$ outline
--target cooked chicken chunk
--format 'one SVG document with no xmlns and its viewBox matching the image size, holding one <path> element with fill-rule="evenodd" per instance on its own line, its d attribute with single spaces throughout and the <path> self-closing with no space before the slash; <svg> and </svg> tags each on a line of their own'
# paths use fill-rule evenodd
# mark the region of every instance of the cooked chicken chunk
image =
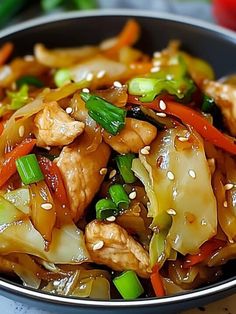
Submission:
<svg viewBox="0 0 236 314">
<path fill-rule="evenodd" d="M 53 102 L 46 104 L 43 110 L 36 114 L 34 121 L 36 128 L 35 133 L 37 140 L 37 145 L 42 147 L 47 146 L 63 146 L 72 143 L 75 138 L 83 132 L 84 128 L 84 123 L 82 122 L 76 121 L 69 116 L 56 102 Z"/>
<path fill-rule="evenodd" d="M 225 121 L 230 131 L 233 136 L 236 136 L 236 87 L 232 85 L 219 83 L 220 82 L 208 81 L 204 83 L 204 92 L 209 96 L 213 98 L 221 110 L 223 115 L 225 119 Z"/>
<path fill-rule="evenodd" d="M 104 178 L 104 174 L 100 173 L 100 170 L 106 166 L 110 155 L 110 149 L 108 145 L 102 142 L 95 146 L 90 152 L 87 148 L 87 143 L 84 143 L 85 136 L 83 134 L 82 137 L 77 143 L 70 147 L 64 147 L 57 161 L 57 164 L 61 171 L 67 191 L 73 216 L 74 220 L 77 221 L 84 213 L 84 211 L 97 193 Z"/>
<path fill-rule="evenodd" d="M 103 133 L 103 137 L 105 142 L 111 146 L 114 150 L 121 154 L 124 154 L 129 152 L 138 153 L 140 149 L 149 144 L 153 141 L 157 134 L 157 130 L 156 127 L 147 122 L 131 118 L 126 118 L 126 122 L 125 126 L 118 135 L 114 136 L 111 135 L 106 132 Z"/>
<path fill-rule="evenodd" d="M 132 270 L 136 272 L 140 277 L 146 278 L 150 276 L 149 269 L 149 258 L 148 254 L 141 245 L 137 242 L 130 236 L 128 234 L 125 229 L 114 223 L 105 223 L 94 220 L 86 226 L 85 235 L 86 244 L 92 260 L 96 263 L 105 265 L 117 271 Z"/>
</svg>

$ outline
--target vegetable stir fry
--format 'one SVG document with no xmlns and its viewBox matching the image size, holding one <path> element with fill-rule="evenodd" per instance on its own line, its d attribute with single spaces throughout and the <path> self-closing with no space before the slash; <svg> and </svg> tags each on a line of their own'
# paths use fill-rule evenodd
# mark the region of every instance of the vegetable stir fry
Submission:
<svg viewBox="0 0 236 314">
<path fill-rule="evenodd" d="M 13 43 L 5 43 L 0 50 L 0 269 L 2 276 L 20 281 L 26 286 L 61 295 L 102 299 L 118 298 L 129 299 L 154 296 L 159 297 L 191 290 L 217 281 L 225 272 L 224 264 L 235 258 L 236 246 L 236 146 L 234 137 L 236 133 L 236 86 L 233 80 L 222 82 L 215 80 L 213 70 L 207 62 L 181 50 L 180 42 L 174 40 L 164 49 L 150 56 L 134 47 L 141 33 L 138 23 L 131 18 L 116 37 L 104 40 L 100 45 L 51 49 L 40 43 L 34 45 L 34 54 L 12 59 L 11 55 L 14 48 Z"/>
</svg>

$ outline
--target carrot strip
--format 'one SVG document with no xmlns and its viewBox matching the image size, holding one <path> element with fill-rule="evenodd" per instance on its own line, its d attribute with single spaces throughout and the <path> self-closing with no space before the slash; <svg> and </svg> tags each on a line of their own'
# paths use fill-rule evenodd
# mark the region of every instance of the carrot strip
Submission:
<svg viewBox="0 0 236 314">
<path fill-rule="evenodd" d="M 0 170 L 0 187 L 2 187 L 7 181 L 16 171 L 16 164 L 15 162 L 18 158 L 28 154 L 33 148 L 36 143 L 36 140 L 31 138 L 27 138 L 18 145 L 10 152 L 5 155 L 4 161 Z"/>
<path fill-rule="evenodd" d="M 4 129 L 4 124 L 2 120 L 0 123 L 0 135 L 3 133 Z"/>
<path fill-rule="evenodd" d="M 13 51 L 14 46 L 13 45 L 11 42 L 8 42 L 6 43 L 1 47 L 0 52 L 0 65 L 4 65 L 6 62 L 8 58 L 9 58 Z"/>
<path fill-rule="evenodd" d="M 153 270 L 151 275 L 150 278 L 152 285 L 153 288 L 156 296 L 158 297 L 162 297 L 166 295 L 165 291 L 161 277 L 159 273 L 159 268 L 157 264 L 153 267 Z"/>
<path fill-rule="evenodd" d="M 110 56 L 112 56 L 116 54 L 122 47 L 127 46 L 131 46 L 138 40 L 140 33 L 140 27 L 138 23 L 133 19 L 129 19 L 120 33 L 117 38 L 117 42 L 110 48 L 105 51 L 105 55 Z"/>
</svg>

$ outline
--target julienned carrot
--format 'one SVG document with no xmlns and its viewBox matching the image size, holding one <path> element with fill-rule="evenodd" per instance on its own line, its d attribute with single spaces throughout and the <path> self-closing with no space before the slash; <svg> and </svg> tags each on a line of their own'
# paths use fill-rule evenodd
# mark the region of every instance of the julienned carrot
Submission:
<svg viewBox="0 0 236 314">
<path fill-rule="evenodd" d="M 4 129 L 4 124 L 1 120 L 0 125 L 0 135 L 1 135 Z"/>
<path fill-rule="evenodd" d="M 122 47 L 127 46 L 131 46 L 138 40 L 140 33 L 140 27 L 138 23 L 133 19 L 129 19 L 120 33 L 117 38 L 117 42 L 110 48 L 108 48 L 105 52 L 105 53 L 107 56 L 111 56 L 117 53 Z"/>
<path fill-rule="evenodd" d="M 198 254 L 192 255 L 188 254 L 185 258 L 183 266 L 184 268 L 188 268 L 197 264 L 200 263 L 208 258 L 216 251 L 221 247 L 225 246 L 226 242 L 222 240 L 214 238 L 212 238 L 203 244 L 200 248 L 200 250 Z"/>
<path fill-rule="evenodd" d="M 68 202 L 67 193 L 64 184 L 62 176 L 60 170 L 57 165 L 47 158 L 41 155 L 38 159 L 39 164 L 42 171 L 45 177 L 45 180 L 51 192 L 55 194 L 55 196 L 59 201 L 62 204 L 60 205 L 64 205 L 68 206 Z"/>
<path fill-rule="evenodd" d="M 165 291 L 161 277 L 159 273 L 159 268 L 157 264 L 153 267 L 152 273 L 150 277 L 150 278 L 152 285 L 154 291 L 156 296 L 158 297 L 162 297 L 166 295 Z"/>
<path fill-rule="evenodd" d="M 13 51 L 14 46 L 13 45 L 11 42 L 8 42 L 4 44 L 0 49 L 0 65 L 1 65 L 5 64 L 8 58 L 9 58 Z"/>
<path fill-rule="evenodd" d="M 26 138 L 10 152 L 5 155 L 4 160 L 4 161 L 0 170 L 0 187 L 2 187 L 7 181 L 16 171 L 16 159 L 30 153 L 36 143 L 36 140 L 31 138 Z"/>
</svg>

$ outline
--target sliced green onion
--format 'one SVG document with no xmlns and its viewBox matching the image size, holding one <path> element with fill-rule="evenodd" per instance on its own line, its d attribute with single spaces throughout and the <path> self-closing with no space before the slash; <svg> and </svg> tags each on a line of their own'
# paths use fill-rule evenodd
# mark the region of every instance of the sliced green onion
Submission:
<svg viewBox="0 0 236 314">
<path fill-rule="evenodd" d="M 71 81 L 71 74 L 69 69 L 60 69 L 58 70 L 57 70 L 54 76 L 54 81 L 57 87 L 60 87 Z"/>
<path fill-rule="evenodd" d="M 97 8 L 97 1 L 95 0 L 74 0 L 75 8 L 80 10 L 93 9 Z"/>
<path fill-rule="evenodd" d="M 214 107 L 215 106 L 215 102 L 214 99 L 206 95 L 204 95 L 203 101 L 202 105 L 201 110 L 202 111 L 206 113 L 210 113 Z"/>
<path fill-rule="evenodd" d="M 130 300 L 138 298 L 138 297 L 144 293 L 144 290 L 135 272 L 130 270 L 123 272 L 120 276 L 113 278 L 113 282 L 115 286 L 123 298 L 123 299 Z"/>
<path fill-rule="evenodd" d="M 35 154 L 31 154 L 21 157 L 16 160 L 16 166 L 21 179 L 24 184 L 29 184 L 33 183 L 38 182 L 44 179 L 44 176 L 41 170 L 39 165 Z"/>
<path fill-rule="evenodd" d="M 63 2 L 63 0 L 41 0 L 41 7 L 42 7 L 44 11 L 50 11 L 54 9 L 58 6 L 62 4 Z"/>
<path fill-rule="evenodd" d="M 24 85 L 18 90 L 20 91 L 14 92 L 7 91 L 7 96 L 11 99 L 11 103 L 7 106 L 7 109 L 12 110 L 16 110 L 20 108 L 25 105 L 28 100 L 28 85 Z"/>
<path fill-rule="evenodd" d="M 130 184 L 135 182 L 136 181 L 136 177 L 134 175 L 133 171 L 131 170 L 132 164 L 132 162 L 135 157 L 135 155 L 130 153 L 129 154 L 121 155 L 120 155 L 115 158 L 117 165 L 117 166 L 122 177 L 125 182 Z"/>
<path fill-rule="evenodd" d="M 108 132 L 113 135 L 116 135 L 125 125 L 125 123 L 126 111 L 120 108 L 119 108 L 103 99 L 97 96 L 92 95 L 88 93 L 82 92 L 81 93 L 81 98 L 85 101 L 88 112 L 91 117 Z"/>
<path fill-rule="evenodd" d="M 115 204 L 112 200 L 108 199 L 102 199 L 98 201 L 95 206 L 96 212 L 96 217 L 98 220 L 102 220 L 112 216 L 116 216 L 118 212 L 117 208 Z"/>
<path fill-rule="evenodd" d="M 110 186 L 109 190 L 109 194 L 110 194 L 112 200 L 118 208 L 119 210 L 123 209 L 127 209 L 129 206 L 130 201 L 129 198 L 122 185 L 118 184 L 113 184 L 115 185 Z"/>
<path fill-rule="evenodd" d="M 16 82 L 16 85 L 18 88 L 22 88 L 20 87 L 24 85 L 29 85 L 34 86 L 40 88 L 44 86 L 44 84 L 41 80 L 34 76 L 30 76 L 30 75 L 28 76 L 23 76 L 19 78 Z"/>
</svg>

